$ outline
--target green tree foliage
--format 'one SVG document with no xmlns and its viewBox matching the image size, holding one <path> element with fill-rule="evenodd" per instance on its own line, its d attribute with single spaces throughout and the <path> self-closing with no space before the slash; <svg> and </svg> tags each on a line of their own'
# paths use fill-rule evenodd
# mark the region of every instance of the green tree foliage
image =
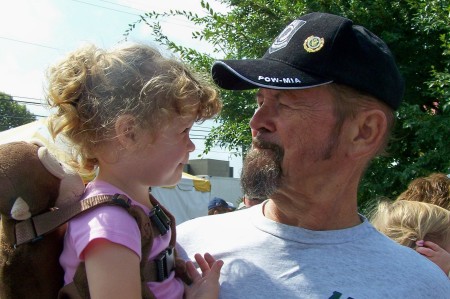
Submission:
<svg viewBox="0 0 450 299">
<path fill-rule="evenodd" d="M 382 196 L 394 198 L 405 189 L 407 184 L 416 177 L 427 175 L 432 172 L 450 172 L 450 57 L 450 0 L 305 0 L 301 1 L 283 0 L 215 0 L 229 7 L 225 13 L 214 11 L 208 1 L 201 0 L 201 5 L 207 14 L 200 16 L 188 11 L 171 10 L 164 13 L 149 12 L 144 15 L 126 31 L 125 36 L 139 23 L 145 23 L 152 28 L 154 36 L 162 44 L 201 71 L 209 71 L 213 61 L 217 59 L 260 58 L 279 32 L 291 21 L 300 15 L 314 11 L 330 12 L 352 19 L 355 23 L 363 25 L 385 40 L 394 54 L 406 83 L 405 101 L 397 112 L 398 120 L 394 129 L 392 142 L 388 146 L 389 155 L 376 158 L 369 167 L 361 183 L 359 194 L 359 206 L 363 211 L 369 209 L 376 198 Z M 207 140 L 207 150 L 217 144 L 231 149 L 248 148 L 251 138 L 248 123 L 255 108 L 253 91 L 236 92 L 222 91 L 224 102 L 224 108 L 219 120 L 219 125 L 213 129 Z M 193 33 L 192 39 L 203 40 L 214 46 L 214 53 L 210 55 L 175 44 L 164 34 L 159 20 L 170 16 L 183 17 L 197 25 L 202 29 Z"/>
<path fill-rule="evenodd" d="M 428 175 L 433 172 L 439 172 L 450 173 L 450 56 L 450 1 L 406 1 L 404 10 L 409 17 L 404 22 L 409 25 L 413 34 L 409 34 L 404 37 L 400 36 L 401 43 L 406 44 L 397 49 L 392 46 L 407 84 L 405 102 L 397 113 L 397 123 L 392 140 L 388 148 L 389 155 L 385 157 L 378 157 L 369 168 L 362 182 L 360 192 L 360 206 L 365 210 L 370 209 L 374 203 L 373 199 L 380 196 L 394 198 L 405 189 L 407 184 L 416 177 Z"/>
<path fill-rule="evenodd" d="M 14 101 L 12 97 L 4 93 L 0 92 L 0 131 L 4 131 L 33 121 L 37 118 L 27 110 L 25 106 L 18 103 Z"/>
</svg>

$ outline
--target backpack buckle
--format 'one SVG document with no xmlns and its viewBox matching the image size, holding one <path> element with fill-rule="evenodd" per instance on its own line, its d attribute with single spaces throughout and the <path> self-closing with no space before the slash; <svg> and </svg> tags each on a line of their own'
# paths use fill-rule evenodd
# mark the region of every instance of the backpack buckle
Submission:
<svg viewBox="0 0 450 299">
<path fill-rule="evenodd" d="M 163 251 L 156 257 L 154 261 L 156 265 L 157 271 L 157 282 L 161 282 L 168 278 L 171 272 L 175 267 L 174 247 L 168 247 L 167 249 Z"/>
<path fill-rule="evenodd" d="M 130 199 L 129 199 L 125 196 L 121 194 L 114 194 L 111 200 L 113 203 L 118 205 L 121 206 L 126 209 L 130 208 Z"/>
<path fill-rule="evenodd" d="M 161 234 L 162 235 L 166 234 L 170 227 L 170 223 L 171 223 L 170 219 L 158 205 L 157 205 L 152 208 L 152 209 L 149 214 L 150 219 L 157 228 Z"/>
</svg>

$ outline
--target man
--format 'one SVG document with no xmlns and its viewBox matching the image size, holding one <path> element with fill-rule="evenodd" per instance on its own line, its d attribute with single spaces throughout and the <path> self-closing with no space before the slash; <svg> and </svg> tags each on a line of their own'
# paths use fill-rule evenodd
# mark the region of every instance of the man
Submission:
<svg viewBox="0 0 450 299">
<path fill-rule="evenodd" d="M 214 197 L 208 204 L 208 215 L 213 215 L 227 213 L 235 210 L 234 207 L 223 199 L 222 198 Z"/>
<path fill-rule="evenodd" d="M 312 13 L 300 17 L 282 31 L 261 59 L 217 61 L 213 66 L 212 74 L 215 81 L 221 88 L 237 90 L 259 88 L 256 98 L 258 107 L 250 122 L 253 139 L 252 148 L 246 156 L 241 178 L 244 192 L 250 196 L 269 198 L 258 207 L 208 218 L 203 217 L 181 224 L 178 228 L 178 241 L 186 257 L 192 259 L 195 252 L 206 250 L 225 263 L 221 276 L 221 298 L 371 298 L 450 298 L 450 282 L 438 267 L 412 250 L 397 244 L 375 230 L 368 220 L 357 212 L 357 192 L 359 181 L 372 158 L 384 150 L 394 119 L 393 112 L 400 104 L 404 89 L 404 85 L 391 53 L 384 42 L 363 27 L 354 25 L 348 19 L 324 13 Z"/>
<path fill-rule="evenodd" d="M 251 197 L 246 194 L 243 195 L 242 201 L 239 205 L 237 209 L 238 210 L 239 210 L 251 207 L 255 205 L 257 205 L 263 202 L 266 199 L 262 199 L 257 197 Z"/>
</svg>

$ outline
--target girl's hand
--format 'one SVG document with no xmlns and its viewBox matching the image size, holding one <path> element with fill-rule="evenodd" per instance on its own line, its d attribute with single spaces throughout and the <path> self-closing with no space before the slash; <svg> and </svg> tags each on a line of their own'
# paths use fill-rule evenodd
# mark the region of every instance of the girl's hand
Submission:
<svg viewBox="0 0 450 299">
<path fill-rule="evenodd" d="M 220 285 L 219 283 L 220 271 L 223 265 L 223 261 L 219 260 L 216 261 L 209 253 L 205 253 L 204 258 L 202 255 L 198 254 L 195 255 L 195 259 L 198 264 L 200 269 L 202 273 L 200 274 L 194 266 L 193 262 L 189 261 L 186 262 L 186 269 L 188 273 L 191 277 L 193 282 L 190 286 L 185 285 L 185 298 L 188 299 L 192 298 L 199 299 L 214 299 L 218 298 Z"/>
<path fill-rule="evenodd" d="M 426 257 L 437 265 L 448 275 L 450 270 L 450 253 L 438 245 L 430 241 L 425 241 L 421 240 L 416 242 L 417 246 L 416 251 Z"/>
</svg>

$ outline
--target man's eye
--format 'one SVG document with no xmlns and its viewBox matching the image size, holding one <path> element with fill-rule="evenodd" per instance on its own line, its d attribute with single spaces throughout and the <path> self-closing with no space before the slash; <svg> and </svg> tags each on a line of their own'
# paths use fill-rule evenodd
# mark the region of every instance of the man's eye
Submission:
<svg viewBox="0 0 450 299">
<path fill-rule="evenodd" d="M 189 133 L 189 132 L 191 128 L 189 127 L 187 128 L 184 130 L 183 129 L 183 133 Z"/>
</svg>

